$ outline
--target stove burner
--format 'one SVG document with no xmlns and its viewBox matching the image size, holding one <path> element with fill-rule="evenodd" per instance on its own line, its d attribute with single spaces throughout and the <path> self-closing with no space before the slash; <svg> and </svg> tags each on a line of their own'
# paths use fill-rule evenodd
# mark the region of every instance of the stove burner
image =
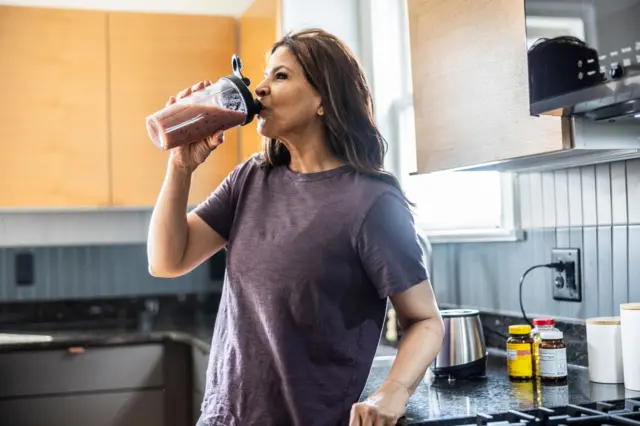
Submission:
<svg viewBox="0 0 640 426">
<path fill-rule="evenodd" d="M 474 417 L 435 420 L 423 423 L 424 426 L 459 426 L 463 425 L 490 426 L 583 426 L 640 426 L 640 398 L 633 398 L 620 400 L 595 402 L 581 405 L 572 404 L 552 408 L 542 407 L 537 409 L 521 411 L 515 410 L 495 414 L 479 413 Z"/>
<path fill-rule="evenodd" d="M 596 411 L 599 411 L 607 413 L 611 410 L 615 408 L 615 405 L 613 404 L 608 403 L 604 402 L 597 402 L 596 405 Z"/>
<path fill-rule="evenodd" d="M 640 400 L 628 399 L 626 400 L 625 401 L 625 407 L 624 409 L 628 411 L 636 412 L 640 411 Z"/>
</svg>

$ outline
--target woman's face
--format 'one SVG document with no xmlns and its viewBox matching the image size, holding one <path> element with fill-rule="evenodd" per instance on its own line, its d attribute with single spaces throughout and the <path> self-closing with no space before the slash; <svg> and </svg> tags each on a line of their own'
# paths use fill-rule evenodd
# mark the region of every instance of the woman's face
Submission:
<svg viewBox="0 0 640 426">
<path fill-rule="evenodd" d="M 319 112 L 321 105 L 321 98 L 305 77 L 303 69 L 287 47 L 279 47 L 270 57 L 264 80 L 257 86 L 255 92 L 263 104 L 263 108 L 258 117 L 258 132 L 264 136 L 272 139 L 285 140 L 289 136 L 301 133 L 318 122 L 320 118 Z"/>
</svg>

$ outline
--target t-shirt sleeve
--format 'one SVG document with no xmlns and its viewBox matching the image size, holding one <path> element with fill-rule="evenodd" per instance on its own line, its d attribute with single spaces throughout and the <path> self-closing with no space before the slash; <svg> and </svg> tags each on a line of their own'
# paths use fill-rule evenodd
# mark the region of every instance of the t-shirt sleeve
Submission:
<svg viewBox="0 0 640 426">
<path fill-rule="evenodd" d="M 364 218 L 357 239 L 357 249 L 363 266 L 368 276 L 380 297 L 385 298 L 404 291 L 428 278 L 427 269 L 424 263 L 422 249 L 419 243 L 413 217 L 406 202 L 397 192 L 387 192 L 377 199 Z"/>
<path fill-rule="evenodd" d="M 226 240 L 229 240 L 231 230 L 235 214 L 235 210 L 237 202 L 236 189 L 240 165 L 230 172 L 215 190 L 202 202 L 195 207 L 192 211 L 197 215 L 215 231 Z"/>
</svg>

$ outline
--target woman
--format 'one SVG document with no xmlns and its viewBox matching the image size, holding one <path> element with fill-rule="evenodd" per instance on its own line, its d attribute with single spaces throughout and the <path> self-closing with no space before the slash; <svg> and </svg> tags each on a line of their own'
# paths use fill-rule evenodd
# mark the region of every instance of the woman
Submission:
<svg viewBox="0 0 640 426">
<path fill-rule="evenodd" d="M 187 273 L 224 247 L 228 250 L 226 277 L 213 336 L 200 424 L 212 426 L 317 426 L 352 425 L 365 426 L 394 425 L 404 413 L 408 400 L 442 345 L 443 325 L 426 272 L 408 204 L 395 178 L 383 171 L 384 141 L 374 124 L 370 91 L 357 60 L 337 38 L 321 30 L 311 29 L 286 36 L 273 46 L 265 78 L 254 90 L 264 106 L 259 116 L 258 130 L 265 138 L 263 152 L 238 165 L 208 198 L 185 217 L 191 174 L 223 140 L 221 135 L 171 151 L 167 172 L 150 224 L 148 251 L 150 274 L 159 277 L 175 277 Z M 405 333 L 386 382 L 363 403 L 358 403 L 378 345 L 389 296 Z M 177 94 L 179 99 L 209 84 L 207 80 Z"/>
</svg>

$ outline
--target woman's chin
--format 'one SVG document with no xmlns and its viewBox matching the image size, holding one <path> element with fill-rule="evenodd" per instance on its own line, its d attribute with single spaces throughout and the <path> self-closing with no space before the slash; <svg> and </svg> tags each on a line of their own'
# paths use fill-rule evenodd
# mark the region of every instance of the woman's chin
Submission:
<svg viewBox="0 0 640 426">
<path fill-rule="evenodd" d="M 258 133 L 262 136 L 263 136 L 267 138 L 275 138 L 274 134 L 271 130 L 269 125 L 264 120 L 260 118 L 258 121 L 257 128 Z"/>
</svg>

